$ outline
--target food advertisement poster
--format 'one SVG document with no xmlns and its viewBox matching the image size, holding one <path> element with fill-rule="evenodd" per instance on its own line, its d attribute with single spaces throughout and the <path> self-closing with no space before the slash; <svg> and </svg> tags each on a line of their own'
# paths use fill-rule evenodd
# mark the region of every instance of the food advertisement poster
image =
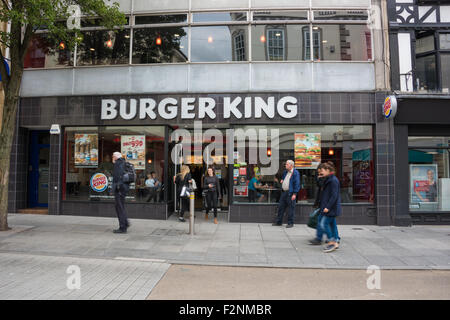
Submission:
<svg viewBox="0 0 450 320">
<path fill-rule="evenodd" d="M 75 134 L 75 168 L 98 168 L 98 134 Z"/>
<path fill-rule="evenodd" d="M 145 135 L 125 135 L 121 137 L 121 152 L 125 159 L 127 161 L 134 165 L 135 170 L 145 170 Z"/>
<path fill-rule="evenodd" d="M 430 164 L 426 165 L 418 164 L 410 164 L 410 187 L 411 203 L 438 203 L 438 169 L 436 164 Z"/>
<path fill-rule="evenodd" d="M 321 133 L 295 133 L 294 155 L 295 157 L 295 168 L 306 169 L 316 169 L 321 161 Z"/>
<path fill-rule="evenodd" d="M 244 185 L 246 186 L 234 186 L 234 196 L 239 197 L 244 197 L 248 196 L 248 186 Z"/>
</svg>

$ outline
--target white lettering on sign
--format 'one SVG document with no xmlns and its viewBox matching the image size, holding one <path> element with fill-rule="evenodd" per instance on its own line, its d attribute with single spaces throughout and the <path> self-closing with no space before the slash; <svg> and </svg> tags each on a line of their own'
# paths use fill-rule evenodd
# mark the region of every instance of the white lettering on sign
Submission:
<svg viewBox="0 0 450 320">
<path fill-rule="evenodd" d="M 167 97 L 158 102 L 151 98 L 142 98 L 138 100 L 133 98 L 127 99 L 119 99 L 119 103 L 116 99 L 102 99 L 101 110 L 101 120 L 115 120 L 118 116 L 125 120 L 131 120 L 137 117 L 142 120 L 149 118 L 153 120 L 159 117 L 166 120 L 175 119 L 180 114 L 181 119 L 203 119 L 207 117 L 215 120 L 217 116 L 216 109 L 218 102 L 214 99 L 210 97 L 183 97 L 178 100 L 171 97 Z M 243 98 L 238 96 L 233 98 L 229 97 L 223 97 L 223 102 L 218 104 L 223 106 L 223 119 L 229 119 L 233 117 L 237 119 L 260 119 L 264 116 L 273 120 L 276 116 L 287 119 L 295 118 L 298 114 L 298 103 L 297 98 L 290 96 L 281 97 L 277 102 L 275 97 L 271 96 L 265 99 L 261 97 L 247 97 Z M 179 107 L 181 110 L 179 114 Z"/>
</svg>

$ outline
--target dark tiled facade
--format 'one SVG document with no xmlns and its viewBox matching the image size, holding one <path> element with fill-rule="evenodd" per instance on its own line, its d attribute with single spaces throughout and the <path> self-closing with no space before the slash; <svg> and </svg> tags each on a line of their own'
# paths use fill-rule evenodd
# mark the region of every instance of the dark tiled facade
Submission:
<svg viewBox="0 0 450 320">
<path fill-rule="evenodd" d="M 203 123 L 238 125 L 278 124 L 295 125 L 313 124 L 372 125 L 374 134 L 374 157 L 376 168 L 376 202 L 373 206 L 363 205 L 344 205 L 344 213 L 339 222 L 345 224 L 367 224 L 390 225 L 395 222 L 394 169 L 394 156 L 393 123 L 382 118 L 381 109 L 386 93 L 356 92 L 358 93 L 302 93 L 250 94 L 246 95 L 230 94 L 216 94 L 182 95 L 178 94 L 158 96 L 104 96 L 25 98 L 21 100 L 17 141 L 12 156 L 12 167 L 26 168 L 17 156 L 27 150 L 27 144 L 24 139 L 27 135 L 27 127 L 50 128 L 51 124 L 59 123 L 63 130 L 65 126 L 142 125 L 155 125 L 192 124 L 193 120 L 178 119 L 166 120 L 159 118 L 154 120 L 148 119 L 141 120 L 137 117 L 132 120 L 117 119 L 106 121 L 100 120 L 102 99 L 127 99 L 152 98 L 158 101 L 171 96 L 179 101 L 183 97 L 210 97 L 216 100 L 216 119 L 203 119 Z M 277 99 L 286 96 L 295 96 L 298 101 L 298 113 L 296 118 L 287 120 L 277 116 L 273 119 L 269 119 L 264 115 L 259 119 L 223 119 L 223 96 L 229 96 L 232 100 L 236 97 L 261 97 L 265 99 L 273 95 Z M 51 140 L 50 157 L 49 214 L 57 214 L 115 216 L 114 203 L 73 202 L 61 201 L 62 135 L 52 135 Z M 254 205 L 230 205 L 230 222 L 272 222 L 277 206 L 261 205 L 261 210 L 256 210 Z M 128 208 L 130 217 L 140 218 L 167 219 L 172 212 L 173 204 L 155 205 L 129 203 Z M 297 205 L 297 223 L 304 223 L 311 211 L 311 205 Z M 21 196 L 26 195 L 26 186 L 18 183 L 17 177 L 12 183 L 13 188 L 10 193 Z M 11 200 L 10 204 L 11 212 L 15 212 L 24 202 Z"/>
</svg>

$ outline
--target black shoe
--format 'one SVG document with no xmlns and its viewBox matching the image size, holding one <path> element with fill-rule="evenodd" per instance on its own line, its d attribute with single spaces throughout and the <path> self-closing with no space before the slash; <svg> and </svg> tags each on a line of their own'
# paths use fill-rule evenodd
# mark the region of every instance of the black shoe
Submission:
<svg viewBox="0 0 450 320">
<path fill-rule="evenodd" d="M 118 229 L 113 230 L 113 233 L 127 233 L 127 230 L 121 229 L 120 228 Z"/>
<path fill-rule="evenodd" d="M 312 245 L 321 245 L 322 243 L 322 241 L 321 241 L 316 238 L 309 240 L 309 243 Z"/>
<path fill-rule="evenodd" d="M 280 223 L 276 223 L 276 222 L 271 225 L 273 226 L 282 226 L 282 224 Z"/>
<path fill-rule="evenodd" d="M 295 225 L 292 224 L 289 224 L 285 227 L 287 228 L 291 228 Z"/>
<path fill-rule="evenodd" d="M 183 217 L 179 217 L 179 221 L 181 222 L 185 222 L 186 221 Z"/>
</svg>

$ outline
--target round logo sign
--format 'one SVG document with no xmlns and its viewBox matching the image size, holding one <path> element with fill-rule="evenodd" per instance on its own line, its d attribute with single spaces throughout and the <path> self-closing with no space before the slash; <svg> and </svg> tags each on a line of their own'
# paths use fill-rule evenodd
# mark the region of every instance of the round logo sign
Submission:
<svg viewBox="0 0 450 320">
<path fill-rule="evenodd" d="M 95 173 L 91 178 L 90 183 L 91 189 L 97 192 L 102 192 L 106 190 L 108 186 L 108 180 L 107 176 L 102 173 Z"/>
<path fill-rule="evenodd" d="M 383 106 L 383 114 L 387 120 L 388 119 L 395 117 L 397 110 L 397 101 L 395 96 L 390 96 L 386 98 L 384 103 Z"/>
</svg>

